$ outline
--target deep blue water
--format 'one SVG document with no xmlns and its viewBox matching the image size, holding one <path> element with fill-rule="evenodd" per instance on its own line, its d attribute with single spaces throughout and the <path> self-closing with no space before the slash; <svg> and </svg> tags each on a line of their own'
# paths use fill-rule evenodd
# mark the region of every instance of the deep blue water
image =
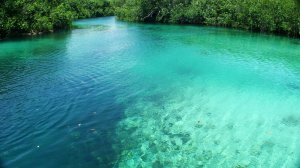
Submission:
<svg viewBox="0 0 300 168">
<path fill-rule="evenodd" d="M 74 22 L 77 28 L 71 31 L 36 37 L 0 42 L 0 165 L 5 168 L 31 168 L 35 167 L 52 168 L 135 167 L 290 167 L 299 167 L 300 152 L 300 51 L 300 40 L 210 27 L 138 24 L 116 21 L 114 17 L 94 18 Z"/>
</svg>

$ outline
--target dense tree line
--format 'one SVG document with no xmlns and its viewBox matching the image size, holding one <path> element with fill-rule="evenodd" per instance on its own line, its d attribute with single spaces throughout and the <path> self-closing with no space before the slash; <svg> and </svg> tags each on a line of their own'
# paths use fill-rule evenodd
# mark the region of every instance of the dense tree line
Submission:
<svg viewBox="0 0 300 168">
<path fill-rule="evenodd" d="M 291 36 L 300 36 L 300 9 L 298 0 L 119 0 L 115 1 L 116 11 L 116 15 L 121 19 L 131 21 L 154 22 L 189 24 L 197 24 L 218 26 L 240 28 L 254 31 L 269 32 L 281 34 L 285 34 Z"/>
<path fill-rule="evenodd" d="M 300 0 L 83 0 L 0 0 L 0 38 L 11 35 L 30 34 L 34 34 L 53 31 L 63 29 L 67 29 L 71 27 L 72 20 L 80 18 L 84 18 L 111 15 L 115 14 L 120 20 L 147 22 L 175 23 L 184 24 L 197 24 L 239 28 L 255 31 L 268 32 L 300 37 Z"/>
<path fill-rule="evenodd" d="M 40 0 L 0 0 L 0 37 L 1 38 L 11 35 L 30 34 L 34 34 L 53 31 L 61 29 L 67 29 L 71 27 L 72 20 L 80 18 L 96 17 L 97 16 L 112 15 L 113 11 L 110 2 L 105 0 Z"/>
</svg>

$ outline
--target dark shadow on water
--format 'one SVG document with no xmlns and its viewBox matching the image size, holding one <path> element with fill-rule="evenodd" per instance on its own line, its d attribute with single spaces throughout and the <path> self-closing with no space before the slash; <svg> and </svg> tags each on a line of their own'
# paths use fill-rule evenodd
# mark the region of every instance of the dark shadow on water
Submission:
<svg viewBox="0 0 300 168">
<path fill-rule="evenodd" d="M 0 168 L 4 168 L 3 162 L 2 161 L 0 157 Z"/>
<path fill-rule="evenodd" d="M 37 35 L 18 35 L 12 36 L 2 39 L 0 39 L 0 43 L 4 42 L 21 41 L 28 40 L 32 40 L 42 38 L 46 38 L 44 37 L 49 38 L 50 36 L 50 38 L 55 36 L 58 37 L 56 36 L 67 35 L 71 33 L 71 31 L 69 30 L 59 30 L 61 31 L 57 31 L 52 33 L 45 33 Z M 0 0 L 0 4 L 2 4 L 1 2 Z"/>
<path fill-rule="evenodd" d="M 300 168 L 300 157 L 299 155 L 295 165 L 296 168 Z"/>
<path fill-rule="evenodd" d="M 7 137 L 11 132 L 7 131 L 2 134 L 1 130 L 7 130 L 4 126 L 19 125 L 17 123 L 32 124 L 32 129 L 28 129 L 29 135 L 36 134 L 36 130 L 34 127 L 41 129 L 40 137 L 48 146 L 42 147 L 38 149 L 30 147 L 32 152 L 16 162 L 11 163 L 11 167 L 31 167 L 34 165 L 45 165 L 41 167 L 69 167 L 76 168 L 87 167 L 91 168 L 95 167 L 113 167 L 118 156 L 113 147 L 115 143 L 115 129 L 119 120 L 123 117 L 124 105 L 116 104 L 115 99 L 118 95 L 113 91 L 95 98 L 91 96 L 84 101 L 75 102 L 74 109 L 70 110 L 65 108 L 72 98 L 83 97 L 89 90 L 83 86 L 77 86 L 78 90 L 69 83 L 64 80 L 58 80 L 55 74 L 65 66 L 65 53 L 68 40 L 68 36 L 64 34 L 47 35 L 48 38 L 37 37 L 32 39 L 14 39 L 6 42 L 15 44 L 14 50 L 3 51 L 2 56 L 0 51 L 0 89 L 0 104 L 2 116 L 8 116 L 3 122 L 0 117 L 0 136 Z M 56 121 L 61 121 L 66 118 L 59 118 L 59 114 L 63 114 L 75 119 L 62 126 L 58 127 L 59 123 L 49 126 Z M 63 142 L 55 135 L 47 134 L 47 127 L 50 127 L 49 131 L 53 129 L 63 137 Z M 13 120 L 17 112 L 24 118 L 30 118 L 31 121 L 18 120 L 18 121 Z M 31 137 L 22 139 L 22 145 L 31 142 Z M 0 168 L 4 168 L 4 164 L 0 157 Z M 32 101 L 33 97 L 39 97 L 38 101 Z M 45 106 L 47 103 L 51 103 L 51 109 Z M 12 159 L 16 156 L 10 155 L 6 159 Z M 20 154 L 28 148 L 24 146 L 24 150 L 20 150 Z M 92 82 L 92 78 L 87 78 L 86 81 Z M 7 44 L 3 44 L 2 48 L 6 49 Z M 73 89 L 67 93 L 66 89 Z M 20 102 L 18 107 L 15 102 Z M 82 122 L 82 127 L 77 125 Z M 44 131 L 39 127 L 45 127 Z M 17 138 L 12 136 L 10 140 Z M 4 146 L 4 150 L 10 150 Z M 35 82 L 30 82 L 33 78 Z M 98 114 L 93 115 L 94 111 Z M 26 105 L 26 109 L 22 108 Z"/>
<path fill-rule="evenodd" d="M 97 123 L 95 124 L 96 128 L 92 127 L 88 129 L 89 133 L 86 133 L 86 129 L 83 129 L 72 135 L 74 139 L 78 138 L 81 139 L 80 142 L 74 142 L 74 146 L 71 145 L 69 150 L 71 155 L 70 159 L 74 161 L 67 165 L 73 164 L 79 167 L 104 167 L 102 168 L 109 167 L 113 167 L 116 163 L 118 156 L 118 152 L 115 145 L 118 143 L 115 135 L 118 122 L 123 118 L 123 114 L 124 108 L 122 105 L 114 105 L 113 107 L 104 109 L 100 112 L 101 117 L 97 118 Z M 95 122 L 95 118 L 91 117 L 92 118 L 87 118 L 85 122 L 87 123 L 94 119 Z"/>
</svg>

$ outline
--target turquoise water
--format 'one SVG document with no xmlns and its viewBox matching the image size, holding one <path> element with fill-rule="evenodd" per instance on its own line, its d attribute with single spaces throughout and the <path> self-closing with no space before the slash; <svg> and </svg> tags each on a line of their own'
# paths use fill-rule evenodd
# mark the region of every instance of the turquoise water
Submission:
<svg viewBox="0 0 300 168">
<path fill-rule="evenodd" d="M 53 168 L 134 167 L 176 167 L 237 168 L 246 167 L 299 168 L 300 162 L 300 40 L 281 37 L 249 33 L 241 31 L 210 27 L 136 24 L 116 21 L 114 17 L 81 20 L 74 23 L 77 28 L 70 32 L 63 32 L 46 36 L 0 42 L 0 167 L 9 168 L 30 168 L 34 167 Z"/>
</svg>

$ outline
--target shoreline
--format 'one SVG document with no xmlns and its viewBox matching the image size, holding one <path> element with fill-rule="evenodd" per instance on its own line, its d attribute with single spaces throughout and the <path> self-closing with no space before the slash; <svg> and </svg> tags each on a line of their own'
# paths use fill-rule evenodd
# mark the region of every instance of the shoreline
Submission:
<svg viewBox="0 0 300 168">
<path fill-rule="evenodd" d="M 300 36 L 294 36 L 288 35 L 284 33 L 274 32 L 270 32 L 255 30 L 246 29 L 242 28 L 226 26 L 215 25 L 203 24 L 183 23 L 171 23 L 155 22 L 135 21 L 129 21 L 125 19 L 119 19 L 118 16 L 99 16 L 101 17 L 97 17 L 83 18 L 81 19 L 89 19 L 107 17 L 115 17 L 117 21 L 132 23 L 145 24 L 164 25 L 184 26 L 189 26 L 208 27 L 222 28 L 236 30 L 251 33 L 263 35 L 269 35 L 281 37 L 285 37 L 286 38 L 300 40 Z M 2 39 L 0 35 L 0 42 L 3 41 L 18 38 L 23 38 L 40 36 L 59 32 L 63 31 L 67 31 L 72 30 L 77 28 L 73 24 L 70 28 L 66 29 L 62 29 L 37 32 L 33 31 L 26 33 L 14 33 L 3 38 Z M 73 22 L 78 20 L 82 20 L 80 19 L 75 19 L 77 20 L 73 20 Z"/>
</svg>

